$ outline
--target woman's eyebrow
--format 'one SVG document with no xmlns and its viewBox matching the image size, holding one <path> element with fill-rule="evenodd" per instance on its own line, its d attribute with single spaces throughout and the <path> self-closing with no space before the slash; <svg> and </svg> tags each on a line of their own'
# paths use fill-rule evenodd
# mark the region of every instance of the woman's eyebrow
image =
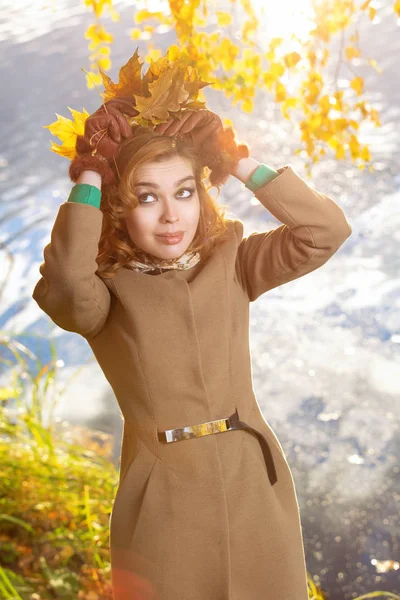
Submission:
<svg viewBox="0 0 400 600">
<path fill-rule="evenodd" d="M 139 182 L 135 184 L 135 187 L 143 186 L 147 186 L 157 188 L 161 187 L 158 184 L 150 182 Z M 177 186 L 179 185 L 185 181 L 190 179 L 195 180 L 194 176 L 192 174 L 181 179 L 176 181 L 173 186 Z"/>
</svg>

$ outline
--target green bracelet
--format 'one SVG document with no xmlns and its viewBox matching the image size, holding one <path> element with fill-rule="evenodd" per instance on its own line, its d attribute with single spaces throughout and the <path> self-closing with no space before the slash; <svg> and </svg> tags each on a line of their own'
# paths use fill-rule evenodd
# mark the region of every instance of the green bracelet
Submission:
<svg viewBox="0 0 400 600">
<path fill-rule="evenodd" d="M 277 171 L 269 167 L 262 163 L 257 168 L 246 182 L 244 186 L 254 192 L 261 188 L 267 183 L 272 180 L 280 174 Z"/>
<path fill-rule="evenodd" d="M 72 189 L 70 193 L 69 197 L 67 201 L 72 202 L 91 205 L 99 209 L 101 202 L 101 191 L 98 187 L 87 184 L 81 183 L 83 184 L 76 184 Z"/>
</svg>

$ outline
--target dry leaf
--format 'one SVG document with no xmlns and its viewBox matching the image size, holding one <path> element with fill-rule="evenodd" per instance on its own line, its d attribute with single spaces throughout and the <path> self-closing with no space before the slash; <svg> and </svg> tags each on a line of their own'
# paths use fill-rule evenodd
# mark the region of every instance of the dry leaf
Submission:
<svg viewBox="0 0 400 600">
<path fill-rule="evenodd" d="M 117 84 L 112 82 L 111 78 L 100 69 L 99 70 L 102 77 L 105 89 L 105 92 L 101 94 L 105 101 L 115 97 L 123 96 L 127 97 L 135 95 L 143 95 L 143 87 L 141 75 L 141 69 L 143 65 L 138 54 L 138 48 L 136 48 L 135 52 L 125 65 L 120 68 L 119 73 L 119 80 Z"/>
<path fill-rule="evenodd" d="M 145 119 L 152 122 L 154 118 L 163 121 L 169 119 L 169 112 L 178 111 L 189 97 L 189 92 L 185 89 L 184 84 L 185 69 L 180 63 L 175 63 L 172 68 L 164 71 L 156 80 L 149 84 L 150 97 L 136 97 L 136 107 L 140 112 L 136 119 Z"/>
</svg>

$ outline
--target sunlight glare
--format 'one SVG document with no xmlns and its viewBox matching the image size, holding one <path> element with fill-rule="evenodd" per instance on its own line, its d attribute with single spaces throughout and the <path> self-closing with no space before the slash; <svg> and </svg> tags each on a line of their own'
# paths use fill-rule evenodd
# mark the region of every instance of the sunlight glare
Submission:
<svg viewBox="0 0 400 600">
<path fill-rule="evenodd" d="M 275 37 L 281 37 L 288 41 L 293 34 L 303 41 L 309 37 L 309 31 L 313 28 L 313 23 L 312 19 L 313 15 L 312 0 L 281 0 L 277 3 L 270 0 L 252 0 L 252 4 L 257 17 L 260 23 L 259 28 L 259 34 L 264 39 L 260 39 L 261 43 Z"/>
</svg>

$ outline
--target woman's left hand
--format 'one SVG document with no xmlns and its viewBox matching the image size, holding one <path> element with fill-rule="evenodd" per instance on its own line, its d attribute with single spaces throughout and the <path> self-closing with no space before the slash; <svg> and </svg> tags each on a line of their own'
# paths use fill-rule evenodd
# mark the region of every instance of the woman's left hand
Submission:
<svg viewBox="0 0 400 600">
<path fill-rule="evenodd" d="M 218 136 L 224 129 L 221 118 L 215 113 L 206 109 L 193 110 L 186 108 L 181 119 L 172 116 L 166 123 L 159 124 L 153 130 L 161 134 L 180 137 L 187 133 L 195 148 L 202 144 L 207 139 L 207 147 L 210 143 L 211 147 L 218 140 Z"/>
</svg>

